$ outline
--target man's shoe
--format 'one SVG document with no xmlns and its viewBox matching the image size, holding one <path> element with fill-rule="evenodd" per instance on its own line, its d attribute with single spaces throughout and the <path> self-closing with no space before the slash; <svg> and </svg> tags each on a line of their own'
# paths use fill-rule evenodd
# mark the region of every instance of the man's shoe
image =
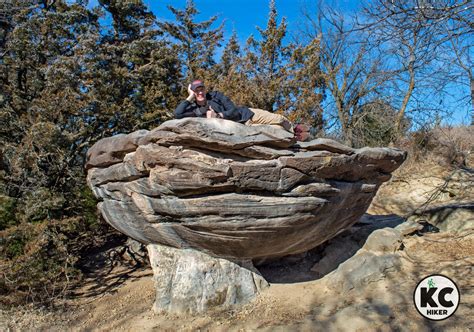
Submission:
<svg viewBox="0 0 474 332">
<path fill-rule="evenodd" d="M 309 140 L 311 136 L 310 131 L 309 133 L 310 128 L 309 126 L 302 124 L 296 124 L 294 128 L 295 136 L 297 140 L 297 141 L 301 141 L 303 142 Z"/>
</svg>

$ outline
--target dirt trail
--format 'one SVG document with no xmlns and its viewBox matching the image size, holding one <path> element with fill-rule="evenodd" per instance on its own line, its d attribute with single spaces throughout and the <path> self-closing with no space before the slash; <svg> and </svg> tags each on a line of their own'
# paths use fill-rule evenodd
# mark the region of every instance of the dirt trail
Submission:
<svg viewBox="0 0 474 332">
<path fill-rule="evenodd" d="M 247 331 L 251 330 L 280 331 L 298 330 L 303 331 L 325 330 L 358 331 L 388 331 L 397 330 L 430 331 L 434 330 L 463 331 L 474 330 L 472 315 L 474 311 L 474 224 L 471 230 L 455 231 L 428 232 L 404 237 L 402 250 L 396 252 L 401 262 L 396 268 L 383 270 L 378 277 L 361 287 L 345 290 L 331 287 L 331 279 L 337 271 L 322 276 L 310 269 L 321 258 L 322 250 L 314 250 L 298 261 L 287 261 L 262 268 L 262 274 L 271 281 L 271 287 L 266 290 L 255 300 L 239 309 L 211 312 L 205 315 L 179 317 L 165 314 L 159 315 L 151 311 L 154 295 L 151 268 L 134 269 L 124 266 L 118 266 L 109 271 L 102 270 L 90 275 L 74 299 L 69 301 L 67 311 L 53 314 L 27 310 L 11 313 L 0 312 L 0 330 L 97 331 L 194 331 L 198 330 L 225 331 Z M 472 201 L 472 189 L 464 185 L 473 180 L 472 173 L 462 173 L 446 187 L 443 173 L 436 176 L 441 181 L 435 181 L 430 177 L 415 181 L 409 177 L 402 181 L 398 178 L 382 188 L 369 212 L 385 214 L 367 216 L 349 232 L 340 235 L 325 247 L 325 254 L 351 238 L 362 246 L 366 238 L 374 229 L 388 226 L 393 227 L 402 222 L 401 215 L 408 214 L 409 210 L 436 195 L 435 191 L 444 188 L 430 204 Z M 457 283 L 461 293 L 461 304 L 453 316 L 441 322 L 433 322 L 420 317 L 413 304 L 413 290 L 421 278 L 433 273 L 440 273 L 452 277 Z M 413 194 L 411 183 L 415 183 L 417 193 Z M 338 262 L 334 262 L 329 270 L 336 268 Z M 358 248 L 352 248 L 354 255 Z"/>
</svg>

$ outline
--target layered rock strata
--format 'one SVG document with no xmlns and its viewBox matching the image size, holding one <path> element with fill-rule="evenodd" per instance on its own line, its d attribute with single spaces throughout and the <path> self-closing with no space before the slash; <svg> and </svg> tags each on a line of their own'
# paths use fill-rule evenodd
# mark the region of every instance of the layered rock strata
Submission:
<svg viewBox="0 0 474 332">
<path fill-rule="evenodd" d="M 169 121 L 151 131 L 142 130 L 126 135 L 119 135 L 101 140 L 88 151 L 86 167 L 88 184 L 100 200 L 99 210 L 110 224 L 127 235 L 146 244 L 198 251 L 216 259 L 226 259 L 236 262 L 276 258 L 307 251 L 333 237 L 356 222 L 366 210 L 379 187 L 406 158 L 406 152 L 388 148 L 371 148 L 353 149 L 329 139 L 318 139 L 303 143 L 295 143 L 293 135 L 283 130 L 268 126 L 251 127 L 220 119 L 187 118 Z"/>
</svg>

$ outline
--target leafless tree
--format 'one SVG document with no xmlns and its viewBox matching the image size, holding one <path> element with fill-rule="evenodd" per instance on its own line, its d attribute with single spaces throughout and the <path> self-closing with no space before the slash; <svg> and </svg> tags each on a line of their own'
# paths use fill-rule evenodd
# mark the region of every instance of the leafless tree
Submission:
<svg viewBox="0 0 474 332">
<path fill-rule="evenodd" d="M 422 11 L 416 11 L 416 5 L 410 7 L 408 2 L 380 0 L 374 0 L 363 9 L 363 20 L 359 22 L 359 27 L 366 31 L 371 37 L 371 42 L 381 48 L 386 55 L 385 62 L 389 63 L 393 74 L 390 86 L 392 90 L 386 93 L 392 97 L 392 104 L 397 108 L 396 127 L 400 133 L 404 117 L 406 117 L 409 105 L 418 110 L 425 109 L 431 110 L 434 108 L 427 101 L 433 98 L 441 89 L 436 79 L 442 72 L 436 62 L 437 50 L 440 44 L 440 35 L 437 30 L 439 26 L 426 24 L 426 18 Z M 422 106 L 416 105 L 416 97 L 421 97 L 425 100 Z"/>
<path fill-rule="evenodd" d="M 458 23 L 451 26 L 451 33 L 458 34 L 471 34 L 474 30 L 474 2 L 471 0 L 378 0 L 370 3 L 365 9 L 370 7 L 376 10 L 371 10 L 374 20 L 371 21 L 371 25 L 374 26 L 394 17 L 404 17 L 407 19 L 399 26 L 407 28 L 413 21 L 423 19 L 425 26 L 434 25 L 449 21 L 454 21 Z"/>
<path fill-rule="evenodd" d="M 394 101 L 398 108 L 397 127 L 399 128 L 410 104 L 416 105 L 416 97 L 422 96 L 424 109 L 436 110 L 430 102 L 453 90 L 459 96 L 458 85 L 467 82 L 470 87 L 470 98 L 472 103 L 474 92 L 474 87 L 471 56 L 472 48 L 472 35 L 474 31 L 474 3 L 470 1 L 442 0 L 374 0 L 366 5 L 363 9 L 364 19 L 359 22 L 359 27 L 372 35 L 372 41 L 381 46 L 389 55 L 388 61 L 394 66 L 394 73 L 398 73 L 393 82 L 395 87 L 401 91 L 390 93 L 394 96 L 403 95 L 403 99 Z"/>
<path fill-rule="evenodd" d="M 385 83 L 391 73 L 385 70 L 382 61 L 382 55 L 377 48 L 370 47 L 369 39 L 364 31 L 355 31 L 355 21 L 346 17 L 342 14 L 333 9 L 318 5 L 316 16 L 306 10 L 304 14 L 307 20 L 307 24 L 304 34 L 311 38 L 320 38 L 321 70 L 325 76 L 328 95 L 324 106 L 326 114 L 335 113 L 345 142 L 353 145 L 353 131 L 357 124 L 363 117 L 364 104 L 371 102 L 377 96 L 377 92 Z"/>
<path fill-rule="evenodd" d="M 446 69 L 446 79 L 455 84 L 461 86 L 466 86 L 470 94 L 462 96 L 460 101 L 471 105 L 471 124 L 474 124 L 474 63 L 473 58 L 474 50 L 474 40 L 471 35 L 451 33 L 457 28 L 450 28 L 449 26 L 445 26 L 446 36 L 446 41 L 441 48 L 440 57 Z M 451 22 L 451 24 L 455 24 L 458 22 Z"/>
</svg>

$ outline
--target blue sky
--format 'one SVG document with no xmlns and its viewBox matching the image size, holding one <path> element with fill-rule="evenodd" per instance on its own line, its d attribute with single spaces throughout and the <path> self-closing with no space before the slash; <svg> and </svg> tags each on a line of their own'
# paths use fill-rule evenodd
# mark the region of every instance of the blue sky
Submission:
<svg viewBox="0 0 474 332">
<path fill-rule="evenodd" d="M 196 17 L 200 20 L 206 20 L 214 15 L 218 15 L 218 23 L 225 21 L 225 29 L 227 39 L 235 28 L 237 32 L 238 36 L 241 41 L 245 41 L 251 34 L 258 35 L 257 26 L 265 27 L 268 18 L 269 0 L 195 0 L 196 7 L 201 13 Z M 301 8 L 315 6 L 318 1 L 302 0 L 276 0 L 279 22 L 284 16 L 288 24 L 289 37 L 298 30 L 303 18 Z M 161 1 L 145 0 L 144 1 L 159 19 L 173 20 L 174 16 L 167 8 L 168 5 L 179 8 L 184 8 L 186 4 L 186 0 L 165 0 Z M 354 10 L 357 6 L 358 1 L 340 0 L 334 0 L 330 2 L 335 7 L 348 11 Z"/>
<path fill-rule="evenodd" d="M 231 34 L 234 29 L 242 43 L 252 34 L 258 36 L 257 26 L 265 28 L 268 17 L 269 5 L 269 0 L 194 0 L 196 6 L 200 13 L 196 16 L 198 21 L 203 21 L 208 19 L 213 16 L 217 15 L 216 27 L 223 22 L 225 23 L 224 27 L 226 40 Z M 316 1 L 304 0 L 276 0 L 279 22 L 284 16 L 288 24 L 288 37 L 291 38 L 292 32 L 297 31 L 298 27 L 302 20 L 302 16 L 301 11 L 303 7 L 316 3 Z M 142 0 L 151 10 L 159 20 L 174 20 L 174 16 L 167 7 L 170 5 L 176 8 L 184 9 L 186 5 L 186 0 Z M 340 0 L 341 1 L 333 0 L 334 5 L 348 10 L 354 7 L 354 1 Z M 88 5 L 95 6 L 98 4 L 97 0 L 90 0 Z M 106 23 L 110 18 L 105 19 Z"/>
<path fill-rule="evenodd" d="M 268 0 L 242 0 L 238 1 L 200 0 L 195 1 L 198 10 L 201 12 L 198 16 L 198 20 L 203 20 L 207 19 L 213 15 L 219 15 L 218 22 L 225 20 L 225 27 L 226 35 L 229 36 L 234 28 L 236 30 L 240 39 L 244 40 L 252 34 L 257 33 L 256 26 L 265 27 L 268 16 Z M 300 11 L 301 0 L 281 0 L 276 4 L 280 20 L 284 15 L 289 23 L 290 31 L 296 28 Z M 167 8 L 167 4 L 175 7 L 184 8 L 187 0 L 169 1 L 171 0 L 159 1 L 146 0 L 157 17 L 168 20 L 173 19 L 172 15 Z"/>
</svg>

